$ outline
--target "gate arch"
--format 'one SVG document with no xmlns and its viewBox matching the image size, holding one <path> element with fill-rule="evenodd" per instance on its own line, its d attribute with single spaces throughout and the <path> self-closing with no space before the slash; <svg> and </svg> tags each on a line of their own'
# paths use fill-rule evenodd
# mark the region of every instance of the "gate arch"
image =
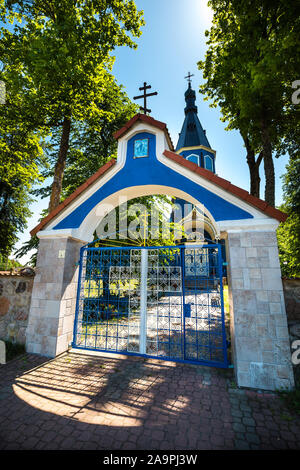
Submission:
<svg viewBox="0 0 300 470">
<path fill-rule="evenodd" d="M 288 345 L 288 334 L 276 236 L 278 224 L 286 219 L 285 214 L 220 177 L 175 153 L 165 124 L 145 115 L 135 115 L 115 136 L 118 141 L 118 157 L 106 164 L 35 227 L 30 234 L 39 236 L 40 241 L 37 265 L 26 337 L 27 351 L 46 355 L 53 357 L 68 349 L 72 341 L 78 277 L 78 258 L 81 247 L 92 240 L 92 232 L 101 217 L 101 205 L 108 203 L 116 204 L 115 199 L 126 194 L 132 197 L 165 191 L 204 208 L 221 239 L 226 239 L 230 296 L 231 300 L 231 328 L 233 332 L 233 358 L 238 385 L 273 390 L 283 387 L 291 388 L 293 384 L 293 374 Z M 138 150 L 137 140 L 148 142 Z M 276 356 L 276 365 L 271 359 Z M 262 313 L 266 322 L 262 324 Z"/>
</svg>

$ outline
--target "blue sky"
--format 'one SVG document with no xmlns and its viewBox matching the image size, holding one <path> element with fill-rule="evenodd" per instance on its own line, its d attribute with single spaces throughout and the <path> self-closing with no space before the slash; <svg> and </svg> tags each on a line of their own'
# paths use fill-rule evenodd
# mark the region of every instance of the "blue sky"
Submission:
<svg viewBox="0 0 300 470">
<path fill-rule="evenodd" d="M 212 148 L 217 151 L 216 164 L 216 174 L 249 191 L 249 173 L 242 140 L 237 131 L 225 131 L 226 123 L 220 122 L 221 114 L 219 108 L 209 108 L 209 101 L 204 101 L 203 96 L 198 92 L 199 86 L 203 81 L 201 72 L 197 69 L 197 62 L 205 57 L 206 45 L 205 30 L 210 28 L 212 13 L 205 0 L 135 0 L 138 10 L 144 10 L 146 25 L 143 29 L 143 33 L 137 41 L 139 47 L 135 50 L 123 47 L 115 52 L 116 60 L 113 72 L 119 84 L 123 85 L 130 99 L 139 94 L 139 88 L 145 81 L 153 86 L 150 91 L 157 91 L 159 95 L 149 98 L 148 105 L 152 111 L 151 116 L 166 123 L 175 146 L 184 118 L 184 93 L 187 87 L 187 82 L 184 78 L 189 71 L 194 74 L 192 81 L 192 87 L 196 90 L 198 111 L 198 115 Z M 20 235 L 20 239 L 16 246 L 20 247 L 23 242 L 29 239 L 29 232 L 38 222 L 41 210 L 48 206 L 48 199 L 34 201 L 31 207 L 33 215 L 28 221 L 28 229 Z M 282 181 L 280 177 L 285 171 L 285 167 L 289 158 L 285 156 L 275 160 L 276 184 L 276 206 L 282 202 Z M 261 197 L 263 198 L 264 191 L 263 168 L 261 168 Z M 24 257 L 21 261 L 25 263 L 29 257 Z"/>
</svg>

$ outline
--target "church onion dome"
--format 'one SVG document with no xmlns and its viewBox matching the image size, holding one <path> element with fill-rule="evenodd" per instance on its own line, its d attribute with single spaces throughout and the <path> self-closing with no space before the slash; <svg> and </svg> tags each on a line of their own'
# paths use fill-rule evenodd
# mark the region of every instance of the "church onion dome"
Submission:
<svg viewBox="0 0 300 470">
<path fill-rule="evenodd" d="M 176 148 L 176 151 L 186 147 L 204 146 L 208 148 L 212 148 L 211 147 L 197 115 L 196 96 L 195 91 L 191 87 L 191 83 L 189 83 L 188 88 L 185 93 L 186 106 L 184 110 L 185 114 L 185 119 L 181 130 Z"/>
</svg>

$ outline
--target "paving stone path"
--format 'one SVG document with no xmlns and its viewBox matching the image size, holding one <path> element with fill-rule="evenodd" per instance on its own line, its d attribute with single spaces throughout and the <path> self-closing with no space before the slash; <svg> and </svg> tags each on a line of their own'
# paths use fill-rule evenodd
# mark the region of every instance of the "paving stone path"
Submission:
<svg viewBox="0 0 300 470">
<path fill-rule="evenodd" d="M 41 356 L 27 354 L 0 367 L 0 449 L 97 449 L 101 450 L 142 449 L 148 450 L 255 449 L 300 449 L 300 418 L 290 413 L 276 394 L 236 388 L 232 371 L 142 358 L 116 355 L 88 355 L 70 351 L 52 360 Z"/>
</svg>

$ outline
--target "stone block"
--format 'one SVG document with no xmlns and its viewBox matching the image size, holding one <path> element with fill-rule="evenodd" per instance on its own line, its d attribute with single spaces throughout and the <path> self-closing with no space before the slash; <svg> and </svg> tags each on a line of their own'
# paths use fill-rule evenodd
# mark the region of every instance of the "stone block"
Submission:
<svg viewBox="0 0 300 470">
<path fill-rule="evenodd" d="M 239 267 L 244 268 L 246 265 L 246 255 L 245 248 L 235 247 L 237 248 L 232 249 L 231 247 L 230 252 L 230 266 L 233 268 L 237 268 Z"/>
<path fill-rule="evenodd" d="M 279 338 L 274 341 L 273 347 L 274 351 L 274 362 L 277 364 L 282 365 L 291 364 L 291 355 L 290 344 L 289 339 L 283 339 Z"/>
<path fill-rule="evenodd" d="M 291 374 L 291 370 L 289 366 L 287 365 L 280 365 L 276 367 L 277 373 L 278 378 L 283 379 L 289 379 Z"/>
<path fill-rule="evenodd" d="M 240 312 L 250 313 L 255 314 L 257 310 L 256 296 L 254 291 L 249 290 L 243 290 L 237 294 L 234 295 L 235 309 L 236 309 Z"/>
<path fill-rule="evenodd" d="M 262 362 L 265 363 L 273 363 L 274 359 L 274 353 L 271 351 L 262 351 Z"/>
<path fill-rule="evenodd" d="M 290 390 L 294 388 L 294 380 L 292 375 L 289 379 L 280 378 L 276 378 L 275 381 L 275 390 Z"/>
<path fill-rule="evenodd" d="M 257 325 L 257 335 L 261 338 L 263 338 L 268 337 L 268 338 L 272 336 L 272 334 L 270 334 L 270 329 L 269 331 L 268 325 Z M 274 333 L 273 338 L 275 335 Z"/>
<path fill-rule="evenodd" d="M 237 360 L 252 362 L 255 361 L 261 361 L 261 355 L 260 340 L 259 338 L 245 337 L 237 337 L 236 335 L 235 342 L 235 349 Z"/>
<path fill-rule="evenodd" d="M 58 300 L 48 300 L 45 302 L 44 315 L 50 318 L 56 318 L 59 316 L 60 306 L 60 301 Z"/>
<path fill-rule="evenodd" d="M 257 313 L 260 314 L 269 314 L 270 312 L 269 307 L 269 303 L 267 302 L 257 302 Z"/>
<path fill-rule="evenodd" d="M 274 340 L 270 338 L 264 338 L 261 342 L 261 346 L 263 351 L 270 351 L 273 355 L 273 350 Z M 274 361 L 274 355 L 273 357 L 273 363 Z"/>
<path fill-rule="evenodd" d="M 267 292 L 268 296 L 268 300 L 271 302 L 281 302 L 282 298 L 282 289 L 274 291 L 272 290 Z"/>
<path fill-rule="evenodd" d="M 250 289 L 254 290 L 255 291 L 256 291 L 260 289 L 262 289 L 262 284 L 261 279 L 250 279 Z"/>
<path fill-rule="evenodd" d="M 61 300 L 62 292 L 62 285 L 59 283 L 55 283 L 48 283 L 44 284 L 45 288 L 45 297 L 43 297 L 47 300 Z"/>
<path fill-rule="evenodd" d="M 270 309 L 270 313 L 273 314 L 278 314 L 282 313 L 281 306 L 281 304 L 276 302 L 277 303 L 273 302 L 270 302 L 269 305 Z"/>
<path fill-rule="evenodd" d="M 261 277 L 261 272 L 259 268 L 250 268 L 249 271 L 249 275 L 250 279 L 260 279 Z"/>
<path fill-rule="evenodd" d="M 269 298 L 268 295 L 268 291 L 262 290 L 258 291 L 257 290 L 256 295 L 257 301 L 262 302 L 268 302 Z"/>
<path fill-rule="evenodd" d="M 64 334 L 57 338 L 56 353 L 56 355 L 60 354 L 66 351 L 67 351 L 68 347 L 69 347 L 68 336 L 67 334 Z"/>
<path fill-rule="evenodd" d="M 42 347 L 40 343 L 27 342 L 26 345 L 26 350 L 28 353 L 39 354 L 43 354 L 42 351 Z"/>
<path fill-rule="evenodd" d="M 267 247 L 261 247 L 261 246 L 257 248 L 257 256 L 260 258 L 269 258 L 269 248 Z"/>
<path fill-rule="evenodd" d="M 243 247 L 251 247 L 252 245 L 252 240 L 251 233 L 247 232 L 242 232 L 240 238 L 240 246 Z"/>
<path fill-rule="evenodd" d="M 244 280 L 242 279 L 232 279 L 231 282 L 232 289 L 242 289 L 240 290 L 244 289 Z"/>
<path fill-rule="evenodd" d="M 252 242 L 252 247 L 260 247 L 273 246 L 277 246 L 277 240 L 276 233 L 275 231 L 269 232 L 271 231 L 265 232 L 260 232 L 256 231 L 258 232 L 252 232 L 251 240 Z"/>
<path fill-rule="evenodd" d="M 260 389 L 272 390 L 276 389 L 275 388 L 274 366 L 272 364 L 268 364 L 260 362 L 252 362 L 250 365 L 250 382 L 252 387 Z"/>
<path fill-rule="evenodd" d="M 231 247 L 240 247 L 241 245 L 241 238 L 239 234 L 234 233 L 230 233 L 229 235 L 228 233 L 228 238 L 230 246 Z"/>
<path fill-rule="evenodd" d="M 262 284 L 264 289 L 269 290 L 282 290 L 282 287 L 281 272 L 279 268 L 261 268 L 262 278 Z"/>
<path fill-rule="evenodd" d="M 252 314 L 243 313 L 239 313 L 236 317 L 235 325 L 236 333 L 235 333 L 237 337 L 241 336 L 256 337 L 257 334 L 256 329 L 256 323 L 255 316 Z"/>
<path fill-rule="evenodd" d="M 244 289 L 250 289 L 250 281 L 249 270 L 247 268 L 243 268 L 243 275 L 244 285 Z"/>
<path fill-rule="evenodd" d="M 239 361 L 239 363 L 238 368 L 239 372 L 247 372 L 247 373 L 249 372 L 250 362 L 244 361 Z"/>
<path fill-rule="evenodd" d="M 257 314 L 256 317 L 256 324 L 259 326 L 267 326 L 268 322 L 267 321 L 267 315 L 263 314 Z"/>
<path fill-rule="evenodd" d="M 48 357 L 55 357 L 56 355 L 56 346 L 57 338 L 52 336 L 41 336 L 41 351 L 40 353 Z"/>
<path fill-rule="evenodd" d="M 239 387 L 249 387 L 251 382 L 251 377 L 249 372 L 237 372 L 237 383 Z"/>
<path fill-rule="evenodd" d="M 74 316 L 72 315 L 68 315 L 70 316 L 65 316 L 63 320 L 63 334 L 66 334 L 73 331 L 74 323 Z"/>
<path fill-rule="evenodd" d="M 276 335 L 278 339 L 284 339 L 288 338 L 288 331 L 287 326 L 277 326 L 276 329 Z"/>
<path fill-rule="evenodd" d="M 246 253 L 247 261 L 248 263 L 248 258 L 253 258 L 254 260 L 257 256 L 257 248 L 249 247 L 246 248 Z"/>
<path fill-rule="evenodd" d="M 274 318 L 276 327 L 285 327 L 287 330 L 287 320 L 286 315 L 280 314 L 282 315 L 275 315 Z"/>
<path fill-rule="evenodd" d="M 5 364 L 6 362 L 6 345 L 4 341 L 0 340 L 0 364 Z"/>
<path fill-rule="evenodd" d="M 231 268 L 230 272 L 232 280 L 233 279 L 243 279 L 243 269 L 241 268 Z"/>
<path fill-rule="evenodd" d="M 247 264 L 249 268 L 255 268 L 259 267 L 258 258 L 256 257 L 251 257 L 247 258 Z"/>
<path fill-rule="evenodd" d="M 268 257 L 257 257 L 257 266 L 261 268 L 269 268 L 270 266 L 270 262 Z"/>
<path fill-rule="evenodd" d="M 268 328 L 269 336 L 273 338 L 275 338 L 277 337 L 276 330 L 276 326 L 274 316 L 270 315 L 268 317 Z"/>
</svg>

